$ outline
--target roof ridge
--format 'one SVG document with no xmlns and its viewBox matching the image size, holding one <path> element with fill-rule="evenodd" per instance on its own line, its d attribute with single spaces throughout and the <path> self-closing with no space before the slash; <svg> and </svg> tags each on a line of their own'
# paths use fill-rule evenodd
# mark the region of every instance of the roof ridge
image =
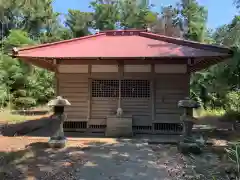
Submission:
<svg viewBox="0 0 240 180">
<path fill-rule="evenodd" d="M 42 44 L 33 46 L 26 47 L 20 48 L 19 49 L 13 48 L 14 51 L 18 51 L 27 50 L 39 48 L 49 46 L 60 44 L 70 42 L 79 40 L 86 39 L 99 36 L 103 35 L 107 35 L 104 33 L 96 33 L 98 34 L 89 35 L 81 37 L 69 39 L 68 40 L 64 40 L 55 42 Z"/>
<path fill-rule="evenodd" d="M 115 32 L 147 32 L 147 30 L 145 29 L 119 29 L 117 30 L 109 30 L 101 31 L 98 33 L 102 33 Z"/>
<path fill-rule="evenodd" d="M 233 53 L 233 51 L 229 48 L 221 46 L 208 44 L 192 41 L 179 38 L 176 38 L 168 36 L 158 34 L 149 32 L 140 32 L 139 35 L 140 36 L 148 38 L 150 38 L 163 41 L 174 44 L 186 46 L 198 49 L 200 49 L 217 52 L 226 53 Z"/>
</svg>

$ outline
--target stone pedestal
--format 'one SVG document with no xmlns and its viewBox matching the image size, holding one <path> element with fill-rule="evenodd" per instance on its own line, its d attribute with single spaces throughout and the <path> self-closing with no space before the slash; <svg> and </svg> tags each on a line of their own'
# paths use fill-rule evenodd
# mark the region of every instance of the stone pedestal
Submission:
<svg viewBox="0 0 240 180">
<path fill-rule="evenodd" d="M 107 118 L 107 125 L 106 129 L 105 136 L 112 137 L 131 137 L 133 135 L 132 130 L 132 118 L 125 117 L 121 117 L 111 116 Z"/>
<path fill-rule="evenodd" d="M 49 142 L 48 140 L 49 147 L 54 148 L 62 148 L 66 146 L 66 143 L 67 141 L 65 137 L 61 139 L 56 139 L 50 138 Z"/>
<path fill-rule="evenodd" d="M 66 115 L 65 114 L 61 114 L 57 116 L 56 121 L 58 121 L 58 126 L 56 128 L 54 133 L 51 137 L 48 143 L 49 143 L 49 146 L 53 148 L 61 148 L 65 147 L 66 143 L 66 139 L 64 135 L 63 124 L 66 119 Z"/>
<path fill-rule="evenodd" d="M 52 119 L 58 122 L 56 122 L 56 128 L 55 126 L 54 132 L 50 139 L 48 143 L 50 147 L 55 148 L 61 148 L 65 147 L 66 143 L 66 139 L 64 135 L 63 126 L 64 121 L 68 118 L 64 112 L 64 107 L 67 106 L 71 105 L 68 101 L 68 100 L 61 98 L 63 97 L 58 96 L 57 98 L 49 102 L 48 106 L 53 106 L 54 110 L 54 115 L 52 116 L 56 117 Z"/>
</svg>

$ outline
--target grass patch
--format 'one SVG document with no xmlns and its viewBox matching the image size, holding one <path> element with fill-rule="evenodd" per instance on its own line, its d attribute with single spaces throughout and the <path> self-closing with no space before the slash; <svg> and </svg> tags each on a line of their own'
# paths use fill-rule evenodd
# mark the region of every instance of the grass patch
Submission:
<svg viewBox="0 0 240 180">
<path fill-rule="evenodd" d="M 6 123 L 17 123 L 21 122 L 26 121 L 26 117 L 21 115 L 14 115 L 10 113 L 12 112 L 8 111 L 2 111 L 4 112 L 0 112 L 0 121 Z"/>
<path fill-rule="evenodd" d="M 193 111 L 194 117 L 198 117 L 196 118 L 210 116 L 221 117 L 225 115 L 226 111 L 223 109 L 208 109 L 206 110 L 202 108 L 203 109 L 198 109 Z"/>
</svg>

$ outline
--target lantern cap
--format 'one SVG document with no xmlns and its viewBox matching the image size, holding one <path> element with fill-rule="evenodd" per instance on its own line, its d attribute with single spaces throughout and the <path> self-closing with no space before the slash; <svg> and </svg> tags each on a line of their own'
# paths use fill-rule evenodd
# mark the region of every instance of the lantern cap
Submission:
<svg viewBox="0 0 240 180">
<path fill-rule="evenodd" d="M 200 104 L 197 102 L 193 100 L 192 100 L 188 97 L 187 96 L 184 100 L 180 100 L 178 103 L 178 107 L 185 108 L 196 108 L 200 107 Z"/>
<path fill-rule="evenodd" d="M 71 105 L 69 101 L 68 100 L 61 97 L 62 96 L 57 96 L 56 98 L 50 101 L 49 100 L 48 106 L 70 106 Z"/>
</svg>

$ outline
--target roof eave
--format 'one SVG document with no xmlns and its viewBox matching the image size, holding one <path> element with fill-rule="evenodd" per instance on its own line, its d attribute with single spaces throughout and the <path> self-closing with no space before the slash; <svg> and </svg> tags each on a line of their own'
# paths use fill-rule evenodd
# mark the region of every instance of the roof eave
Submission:
<svg viewBox="0 0 240 180">
<path fill-rule="evenodd" d="M 71 38 L 73 39 L 59 41 L 55 42 L 42 44 L 34 46 L 25 47 L 21 48 L 18 48 L 14 47 L 13 50 L 14 51 L 18 53 L 18 52 L 28 50 L 35 49 L 39 48 L 46 47 L 59 44 L 72 42 L 74 41 L 86 39 L 99 36 L 105 35 L 105 33 L 99 33 L 91 35 L 75 38 Z"/>
<path fill-rule="evenodd" d="M 175 38 L 158 34 L 156 34 L 148 32 L 140 32 L 139 35 L 147 38 L 151 38 L 157 40 L 165 41 L 166 42 L 180 45 L 185 46 L 186 46 L 198 49 L 206 50 L 220 53 L 233 54 L 233 50 L 229 48 L 221 46 L 207 44 L 191 41 L 178 38 Z"/>
<path fill-rule="evenodd" d="M 224 62 L 232 58 L 234 56 L 232 55 L 228 55 L 224 56 L 218 56 L 210 58 L 205 58 L 195 64 L 191 66 L 189 66 L 189 71 L 193 73 L 194 72 L 203 70 L 219 63 Z"/>
</svg>

